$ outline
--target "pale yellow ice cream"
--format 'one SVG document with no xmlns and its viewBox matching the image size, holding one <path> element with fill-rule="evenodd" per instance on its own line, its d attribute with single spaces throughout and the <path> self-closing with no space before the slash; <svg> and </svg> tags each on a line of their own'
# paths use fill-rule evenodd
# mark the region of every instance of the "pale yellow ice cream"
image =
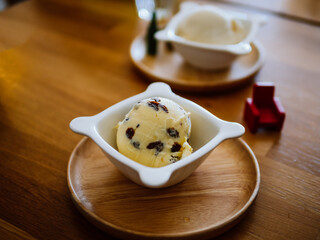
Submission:
<svg viewBox="0 0 320 240">
<path fill-rule="evenodd" d="M 124 120 L 118 123 L 117 139 L 116 139 L 119 152 L 131 159 L 144 165 L 151 167 L 161 167 L 175 162 L 191 154 L 193 150 L 187 141 L 189 138 L 191 130 L 191 123 L 189 115 L 181 106 L 169 99 L 158 97 L 152 97 L 154 98 L 145 99 L 137 103 L 126 116 Z"/>
<path fill-rule="evenodd" d="M 178 26 L 176 32 L 177 35 L 188 40 L 198 42 L 212 44 L 234 44 L 238 43 L 244 39 L 246 35 L 246 31 L 242 22 L 238 20 L 232 18 L 220 9 L 208 6 L 207 8 L 195 12 L 186 17 Z"/>
</svg>

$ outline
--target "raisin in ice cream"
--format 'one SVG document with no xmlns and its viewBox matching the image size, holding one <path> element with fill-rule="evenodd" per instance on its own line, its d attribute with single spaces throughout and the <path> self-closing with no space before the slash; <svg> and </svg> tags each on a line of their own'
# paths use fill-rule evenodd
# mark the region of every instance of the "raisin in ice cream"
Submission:
<svg viewBox="0 0 320 240">
<path fill-rule="evenodd" d="M 160 97 L 152 97 L 154 98 L 145 99 L 137 103 L 126 116 L 124 120 L 118 123 L 117 139 L 116 139 L 119 152 L 131 159 L 144 165 L 151 167 L 161 167 L 175 162 L 191 154 L 192 153 L 192 149 L 188 142 L 191 130 L 191 124 L 189 114 L 180 106 L 171 100 Z"/>
</svg>

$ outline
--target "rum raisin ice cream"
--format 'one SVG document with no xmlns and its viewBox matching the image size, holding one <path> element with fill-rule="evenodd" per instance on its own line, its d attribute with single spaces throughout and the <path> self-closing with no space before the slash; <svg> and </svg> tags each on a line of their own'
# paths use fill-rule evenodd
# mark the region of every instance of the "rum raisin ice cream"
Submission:
<svg viewBox="0 0 320 240">
<path fill-rule="evenodd" d="M 150 167 L 161 167 L 176 162 L 192 153 L 192 148 L 188 142 L 191 130 L 191 123 L 189 115 L 183 108 L 173 101 L 162 97 L 154 97 L 152 98 L 144 99 L 136 104 L 125 117 L 124 120 L 118 123 L 117 139 L 116 139 L 119 152 L 131 159 L 137 162 Z"/>
</svg>

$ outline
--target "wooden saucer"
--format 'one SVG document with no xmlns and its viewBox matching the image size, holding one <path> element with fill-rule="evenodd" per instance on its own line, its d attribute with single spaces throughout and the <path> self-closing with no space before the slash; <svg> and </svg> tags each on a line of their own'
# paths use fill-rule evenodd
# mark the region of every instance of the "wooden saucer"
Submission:
<svg viewBox="0 0 320 240">
<path fill-rule="evenodd" d="M 242 140 L 236 139 L 225 141 L 213 151 L 201 166 L 188 178 L 181 183 L 165 189 L 150 189 L 142 187 L 132 182 L 122 175 L 107 158 L 96 144 L 90 138 L 84 138 L 75 148 L 70 158 L 68 168 L 68 185 L 71 192 L 73 201 L 80 211 L 93 223 L 111 235 L 124 239 L 207 239 L 222 233 L 237 223 L 256 197 L 259 188 L 260 176 L 258 163 L 252 151 Z"/>
<path fill-rule="evenodd" d="M 146 55 L 146 46 L 143 37 L 139 36 L 131 43 L 130 54 L 131 60 L 136 68 L 148 77 L 149 81 L 161 81 L 169 84 L 172 88 L 177 90 L 197 92 L 210 91 L 222 91 L 236 88 L 252 80 L 263 64 L 264 58 L 264 51 L 262 45 L 257 41 L 252 44 L 252 51 L 250 54 L 237 58 L 230 68 L 224 70 L 216 71 L 201 70 L 192 66 L 185 62 L 181 55 L 173 50 L 169 50 L 165 43 L 161 42 L 158 43 L 158 52 L 156 56 L 152 56 Z"/>
</svg>

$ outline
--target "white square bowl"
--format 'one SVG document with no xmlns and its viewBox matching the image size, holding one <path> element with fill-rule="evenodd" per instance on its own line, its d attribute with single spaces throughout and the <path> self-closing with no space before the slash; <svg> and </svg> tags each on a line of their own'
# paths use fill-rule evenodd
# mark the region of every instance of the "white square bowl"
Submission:
<svg viewBox="0 0 320 240">
<path fill-rule="evenodd" d="M 146 91 L 122 101 L 93 116 L 87 117 L 79 117 L 72 120 L 70 124 L 71 130 L 75 132 L 89 137 L 100 147 L 110 160 L 123 174 L 134 182 L 143 186 L 151 188 L 161 188 L 170 186 L 179 183 L 190 175 L 206 158 L 210 152 L 224 140 L 232 138 L 239 137 L 244 134 L 245 130 L 243 126 L 237 123 L 229 122 L 220 119 L 215 116 L 197 104 L 191 101 L 181 97 L 172 92 L 170 86 L 164 83 L 151 83 Z M 182 106 L 186 111 L 191 113 L 191 129 L 190 144 L 194 150 L 192 154 L 172 164 L 158 168 L 147 167 L 128 158 L 117 151 L 116 140 L 116 126 L 118 122 L 123 120 L 125 116 L 134 105 L 139 101 L 150 97 L 162 97 L 170 99 Z"/>
</svg>

